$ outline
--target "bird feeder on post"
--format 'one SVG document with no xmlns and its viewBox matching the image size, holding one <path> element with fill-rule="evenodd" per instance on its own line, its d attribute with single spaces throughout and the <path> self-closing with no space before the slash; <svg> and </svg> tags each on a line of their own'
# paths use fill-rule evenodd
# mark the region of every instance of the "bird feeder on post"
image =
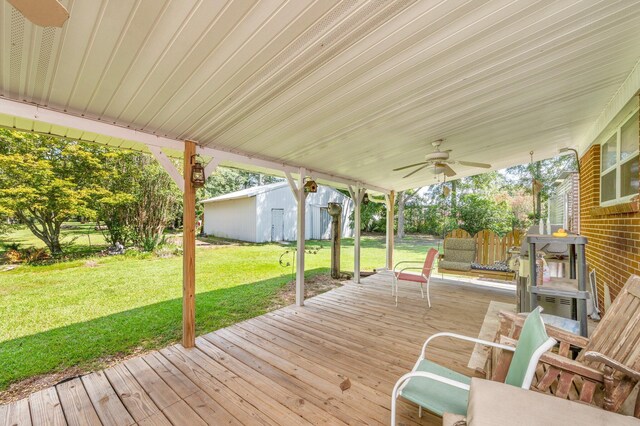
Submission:
<svg viewBox="0 0 640 426">
<path fill-rule="evenodd" d="M 337 280 L 340 276 L 340 238 L 342 206 L 338 203 L 331 202 L 327 204 L 327 210 L 332 219 L 331 230 L 331 239 L 332 243 L 331 254 L 331 277 Z"/>
</svg>

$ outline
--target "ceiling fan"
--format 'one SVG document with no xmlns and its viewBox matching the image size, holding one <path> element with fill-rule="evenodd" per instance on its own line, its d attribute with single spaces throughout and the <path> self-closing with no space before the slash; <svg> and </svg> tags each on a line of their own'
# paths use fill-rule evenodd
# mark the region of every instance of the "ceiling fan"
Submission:
<svg viewBox="0 0 640 426">
<path fill-rule="evenodd" d="M 435 174 L 439 174 L 443 173 L 448 177 L 452 177 L 456 175 L 456 173 L 450 166 L 450 164 L 459 164 L 465 166 L 483 168 L 491 168 L 490 164 L 481 163 L 458 160 L 450 160 L 450 154 L 451 150 L 440 150 L 440 146 L 443 141 L 444 140 L 440 139 L 433 142 L 434 151 L 425 155 L 425 161 L 409 165 L 394 169 L 393 171 L 398 171 L 414 167 L 418 167 L 417 168 L 402 178 L 406 178 L 428 167 L 433 166 L 433 170 Z"/>
</svg>

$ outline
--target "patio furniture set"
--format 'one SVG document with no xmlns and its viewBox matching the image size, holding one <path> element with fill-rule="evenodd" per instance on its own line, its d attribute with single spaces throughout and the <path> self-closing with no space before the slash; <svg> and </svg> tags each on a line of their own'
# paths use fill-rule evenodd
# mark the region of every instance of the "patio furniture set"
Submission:
<svg viewBox="0 0 640 426">
<path fill-rule="evenodd" d="M 455 425 L 466 418 L 469 424 L 493 424 L 520 423 L 517 409 L 543 402 L 546 412 L 558 410 L 557 414 L 566 419 L 591 419 L 590 424 L 638 424 L 638 420 L 617 414 L 640 380 L 640 277 L 632 275 L 590 337 L 586 337 L 586 305 L 580 306 L 581 320 L 578 335 L 554 326 L 553 316 L 543 316 L 541 307 L 534 307 L 530 313 L 499 312 L 500 326 L 493 342 L 452 333 L 437 333 L 427 339 L 412 370 L 397 381 L 392 394 L 392 425 L 395 424 L 397 398 L 401 397 L 418 405 L 420 417 L 423 409 L 444 417 L 444 424 Z M 485 369 L 477 372 L 493 383 L 471 378 L 427 359 L 426 352 L 432 340 L 443 337 L 482 344 L 492 348 Z M 394 270 L 392 288 L 397 304 L 398 280 L 407 280 L 426 285 L 429 305 L 429 285 L 436 253 L 430 249 L 420 273 L 411 277 L 405 271 L 411 269 L 403 262 L 403 268 Z M 585 290 L 586 266 L 584 259 L 571 259 L 571 272 L 574 282 L 577 268 L 578 281 L 583 281 L 576 291 L 584 293 L 583 303 L 589 296 Z M 449 252 L 465 251 L 464 239 L 449 238 Z M 508 395 L 509 403 L 506 407 L 495 401 L 498 394 Z M 640 419 L 640 394 L 632 410 L 635 417 Z M 527 240 L 534 250 L 540 238 L 530 236 Z M 497 410 L 487 408 L 484 390 L 492 392 L 489 405 Z M 529 287 L 533 305 L 536 296 L 535 285 Z M 585 242 L 583 237 L 578 252 L 583 255 Z M 530 276 L 534 281 L 537 274 L 534 270 Z M 525 391 L 530 389 L 546 395 Z M 588 406 L 603 408 L 604 412 Z M 539 419 L 529 424 L 540 424 Z M 524 389 L 515 392 L 512 387 Z"/>
</svg>

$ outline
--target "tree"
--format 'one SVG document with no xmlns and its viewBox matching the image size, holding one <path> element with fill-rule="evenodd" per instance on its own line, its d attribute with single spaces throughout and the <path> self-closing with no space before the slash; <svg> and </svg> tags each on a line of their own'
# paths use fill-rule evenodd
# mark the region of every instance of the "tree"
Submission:
<svg viewBox="0 0 640 426">
<path fill-rule="evenodd" d="M 182 197 L 178 188 L 161 166 L 152 158 L 145 154 L 122 151 L 110 152 L 108 159 L 108 167 L 113 173 L 112 179 L 105 183 L 107 191 L 98 201 L 99 220 L 103 221 L 108 228 L 107 239 L 111 244 L 119 242 L 125 245 L 129 243 L 142 247 L 146 250 L 152 250 L 162 239 L 165 227 L 172 222 L 180 209 Z"/>
<path fill-rule="evenodd" d="M 498 202 L 491 198 L 481 194 L 473 193 L 465 194 L 460 197 L 454 214 L 458 220 L 460 227 L 472 235 L 484 229 L 489 229 L 501 235 L 508 233 L 511 229 L 511 220 L 510 209 L 508 205 L 505 201 Z"/>
<path fill-rule="evenodd" d="M 62 253 L 60 234 L 61 224 L 76 216 L 91 218 L 95 216 L 95 199 L 106 192 L 99 184 L 107 179 L 108 173 L 104 166 L 106 148 L 60 138 L 0 129 L 0 208 L 14 216 L 27 226 L 34 235 L 44 242 L 53 256 Z"/>
<path fill-rule="evenodd" d="M 397 213 L 398 217 L 397 232 L 397 238 L 401 240 L 405 237 L 405 207 L 406 203 L 413 199 L 418 195 L 421 188 L 413 190 L 401 191 L 397 193 Z"/>
<path fill-rule="evenodd" d="M 199 198 L 210 198 L 247 188 L 282 181 L 282 179 L 274 176 L 227 167 L 218 167 L 215 172 L 208 177 L 204 187 L 199 193 Z"/>
<path fill-rule="evenodd" d="M 507 180 L 507 185 L 511 192 L 521 191 L 532 196 L 532 178 L 542 183 L 542 188 L 535 197 L 534 210 L 532 213 L 533 218 L 537 220 L 544 216 L 542 209 L 543 204 L 548 200 L 553 188 L 553 184 L 565 170 L 573 170 L 577 167 L 575 157 L 564 155 L 532 163 L 515 166 L 507 169 L 504 175 Z"/>
</svg>

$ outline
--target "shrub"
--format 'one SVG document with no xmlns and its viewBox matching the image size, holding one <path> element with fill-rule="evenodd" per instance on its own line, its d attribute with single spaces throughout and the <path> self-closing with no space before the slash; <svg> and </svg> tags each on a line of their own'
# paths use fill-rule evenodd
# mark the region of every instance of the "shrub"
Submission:
<svg viewBox="0 0 640 426">
<path fill-rule="evenodd" d="M 148 252 L 153 252 L 157 248 L 165 244 L 166 242 L 164 235 L 156 235 L 149 236 L 144 236 L 141 240 L 141 244 L 143 251 Z"/>
<path fill-rule="evenodd" d="M 154 255 L 159 258 L 168 258 L 180 255 L 182 254 L 182 248 L 180 247 L 168 244 L 166 244 L 156 248 L 153 252 Z"/>
<path fill-rule="evenodd" d="M 5 260 L 9 263 L 35 263 L 40 262 L 46 260 L 50 258 L 47 249 L 41 248 L 30 247 L 25 249 L 11 249 L 6 251 L 4 255 Z"/>
</svg>

